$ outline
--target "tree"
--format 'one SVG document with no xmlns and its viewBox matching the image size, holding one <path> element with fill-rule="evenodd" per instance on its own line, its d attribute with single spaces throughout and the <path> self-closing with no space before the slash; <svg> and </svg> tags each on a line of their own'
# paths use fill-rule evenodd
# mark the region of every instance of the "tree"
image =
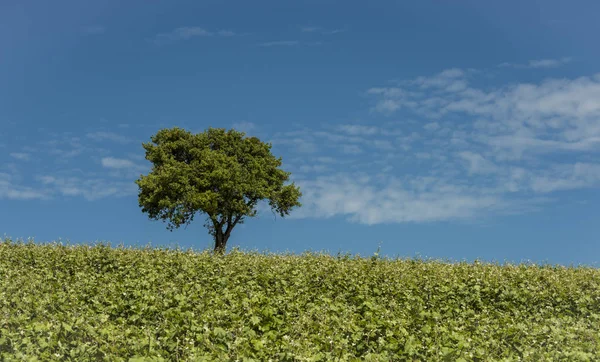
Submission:
<svg viewBox="0 0 600 362">
<path fill-rule="evenodd" d="M 146 159 L 154 164 L 148 175 L 141 175 L 136 182 L 139 188 L 139 204 L 143 212 L 147 213 L 150 219 L 163 220 L 170 231 L 192 222 L 197 213 L 207 214 L 205 225 L 214 239 L 214 252 L 225 253 L 227 242 L 234 227 L 244 222 L 245 218 L 256 216 L 258 201 L 267 200 L 272 210 L 282 217 L 289 214 L 293 207 L 302 205 L 298 201 L 302 193 L 295 184 L 283 185 L 289 178 L 290 173 L 280 169 L 282 161 L 271 153 L 271 144 L 261 142 L 257 137 L 246 137 L 243 132 L 218 128 L 211 128 L 201 133 L 193 134 L 182 128 L 161 129 L 151 138 L 151 142 L 142 144 L 146 152 Z"/>
</svg>

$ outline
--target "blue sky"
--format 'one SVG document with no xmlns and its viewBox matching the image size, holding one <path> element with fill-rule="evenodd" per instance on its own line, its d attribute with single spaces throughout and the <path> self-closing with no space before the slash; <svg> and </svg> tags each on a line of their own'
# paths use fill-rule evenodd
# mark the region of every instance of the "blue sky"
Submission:
<svg viewBox="0 0 600 362">
<path fill-rule="evenodd" d="M 0 7 L 0 234 L 39 241 L 62 240 L 73 242 L 109 241 L 129 245 L 176 245 L 205 249 L 213 242 L 200 221 L 170 233 L 161 222 L 149 220 L 138 208 L 136 178 L 150 169 L 140 144 L 161 128 L 179 126 L 198 133 L 209 127 L 237 128 L 270 143 L 303 192 L 303 206 L 286 219 L 276 218 L 267 210 L 235 229 L 227 247 L 278 251 L 329 250 L 372 255 L 380 244 L 382 255 L 409 257 L 417 255 L 455 260 L 522 261 L 596 265 L 600 260 L 600 192 L 600 49 L 597 45 L 599 3 L 595 1 L 412 2 L 304 1 L 97 1 L 1 1 Z"/>
</svg>

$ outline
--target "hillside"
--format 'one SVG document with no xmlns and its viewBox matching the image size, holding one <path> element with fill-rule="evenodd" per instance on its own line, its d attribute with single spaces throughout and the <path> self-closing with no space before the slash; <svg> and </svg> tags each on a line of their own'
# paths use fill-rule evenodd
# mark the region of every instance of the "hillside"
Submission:
<svg viewBox="0 0 600 362">
<path fill-rule="evenodd" d="M 135 249 L 98 244 L 94 246 L 26 243 L 7 240 L 0 242 L 0 360 L 86 360 L 157 361 L 161 360 L 198 361 L 335 361 L 596 361 L 600 352 L 600 270 L 588 267 L 519 265 L 391 259 L 308 253 L 297 255 L 264 254 L 234 250 L 221 257 L 210 253 L 156 248 Z"/>
</svg>

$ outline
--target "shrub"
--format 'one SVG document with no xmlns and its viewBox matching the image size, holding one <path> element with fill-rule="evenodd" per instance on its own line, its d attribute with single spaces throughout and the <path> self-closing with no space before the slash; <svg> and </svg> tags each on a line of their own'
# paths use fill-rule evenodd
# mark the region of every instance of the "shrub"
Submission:
<svg viewBox="0 0 600 362">
<path fill-rule="evenodd" d="M 112 247 L 108 244 L 67 246 L 56 243 L 46 244 L 6 241 L 0 243 L 0 360 L 33 360 L 198 361 L 334 361 L 591 361 L 600 356 L 600 271 L 594 268 L 523 264 L 452 263 L 412 259 L 362 258 L 357 256 L 308 253 L 300 255 L 233 251 L 225 255 L 177 249 Z"/>
</svg>

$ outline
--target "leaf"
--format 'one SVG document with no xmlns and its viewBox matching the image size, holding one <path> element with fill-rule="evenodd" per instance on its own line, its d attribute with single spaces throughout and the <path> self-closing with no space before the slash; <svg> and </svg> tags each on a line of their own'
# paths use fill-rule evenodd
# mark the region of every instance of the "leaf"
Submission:
<svg viewBox="0 0 600 362">
<path fill-rule="evenodd" d="M 254 325 L 258 325 L 260 322 L 260 318 L 257 316 L 253 316 L 250 318 L 250 322 Z"/>
</svg>

